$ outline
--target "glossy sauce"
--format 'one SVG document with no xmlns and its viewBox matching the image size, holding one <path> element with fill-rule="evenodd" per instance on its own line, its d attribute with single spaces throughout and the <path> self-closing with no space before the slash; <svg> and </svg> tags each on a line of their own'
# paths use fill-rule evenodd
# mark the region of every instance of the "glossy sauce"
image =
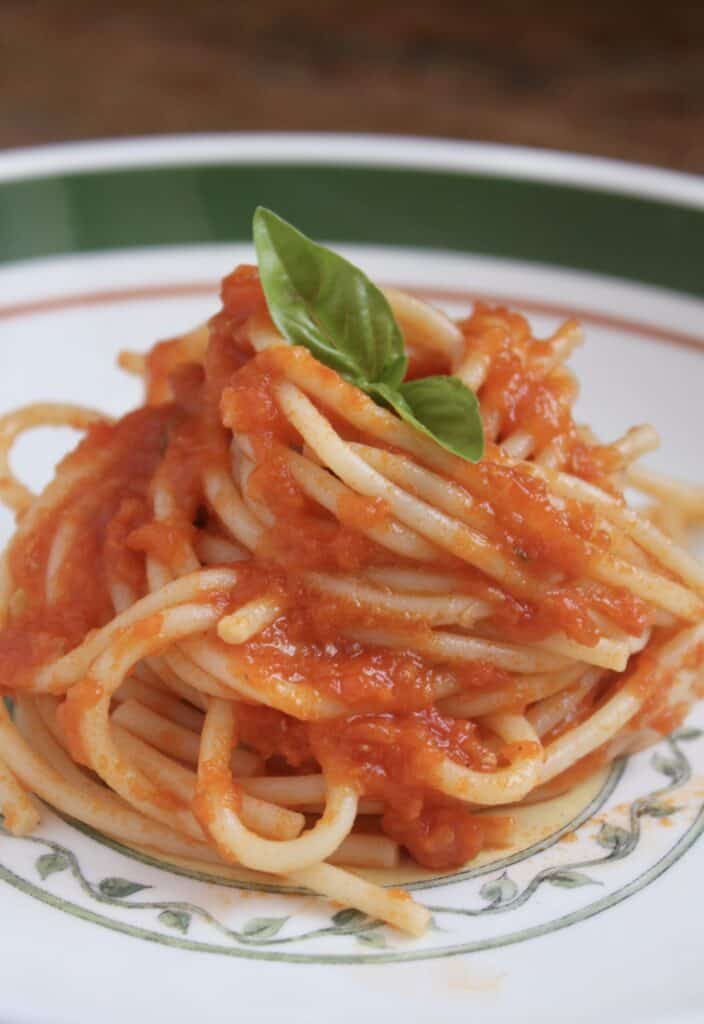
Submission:
<svg viewBox="0 0 704 1024">
<path fill-rule="evenodd" d="M 78 644 L 89 630 L 104 624 L 114 615 L 108 584 L 115 577 L 131 585 L 143 582 L 143 568 L 132 559 L 129 551 L 116 551 L 130 526 L 143 520 L 150 482 L 166 446 L 169 430 L 178 415 L 170 406 L 141 409 L 112 425 L 100 424 L 90 430 L 75 451 L 62 462 L 62 471 L 82 473 L 57 506 L 39 513 L 30 531 L 20 531 L 9 547 L 8 561 L 15 588 L 22 600 L 11 602 L 11 619 L 0 633 L 0 672 L 16 689 L 28 684 L 35 669 Z M 47 568 L 53 543 L 60 525 L 71 526 L 70 541 L 57 576 L 59 596 L 51 602 L 46 596 Z M 92 466 L 101 464 L 100 472 L 91 473 Z"/>
<path fill-rule="evenodd" d="M 83 741 L 81 730 L 81 722 L 82 716 L 96 706 L 104 696 L 104 691 L 101 685 L 94 679 L 87 677 L 71 687 L 62 703 L 57 707 L 57 720 L 67 741 L 69 751 L 74 761 L 85 766 L 89 766 L 89 759 Z"/>
<path fill-rule="evenodd" d="M 420 786 L 418 780 L 430 772 L 434 764 L 446 756 L 477 771 L 491 771 L 505 761 L 483 738 L 476 723 L 447 718 L 431 707 L 423 711 L 400 716 L 380 715 L 357 716 L 340 723 L 321 723 L 309 726 L 311 744 L 318 760 L 333 777 L 337 774 L 357 782 L 364 794 L 384 801 L 386 809 L 381 821 L 382 830 L 407 848 L 417 862 L 429 868 L 439 869 L 462 866 L 487 845 L 501 845 L 509 833 L 510 821 L 474 815 L 464 806 Z"/>
<path fill-rule="evenodd" d="M 576 385 L 570 374 L 560 366 L 546 372 L 544 361 L 551 351 L 549 342 L 536 342 L 525 318 L 502 307 L 494 307 L 478 302 L 471 316 L 460 325 L 466 340 L 468 352 L 484 353 L 491 358 L 490 369 L 481 391 L 482 406 L 486 413 L 498 416 L 502 425 L 498 440 L 503 440 L 516 431 L 525 431 L 533 435 L 538 451 L 557 439 L 565 456 L 565 470 L 611 492 L 615 490 L 609 476 L 618 466 L 618 458 L 608 445 L 584 442 L 573 420 L 570 405 L 575 395 Z"/>
<path fill-rule="evenodd" d="M 246 326 L 266 308 L 256 268 L 241 267 L 223 281 L 223 309 L 210 322 L 210 341 L 202 363 L 190 362 L 181 338 L 156 345 L 148 359 L 148 406 L 112 425 L 96 425 L 63 468 L 100 467 L 77 481 L 60 503 L 10 546 L 10 567 L 16 590 L 10 620 L 0 634 L 0 678 L 12 679 L 12 690 L 29 684 L 34 669 L 78 644 L 87 632 L 112 618 L 110 585 L 120 581 L 138 596 L 146 590 L 144 563 L 147 554 L 174 568 L 187 556 L 200 529 L 222 530 L 204 495 L 203 474 L 209 465 L 229 468 L 231 432 L 247 438 L 254 460 L 245 495 L 273 515 L 250 562 L 237 562 L 237 584 L 221 601 L 223 613 L 263 595 L 276 595 L 283 609 L 276 621 L 246 644 L 229 647 L 216 639 L 234 671 L 263 690 L 276 679 L 307 687 L 345 706 L 341 718 L 304 723 L 272 709 L 241 703 L 237 712 L 239 741 L 263 756 L 271 773 L 317 771 L 321 765 L 329 777 L 352 780 L 364 795 L 385 801 L 382 829 L 406 847 L 418 862 L 436 870 L 462 865 L 487 846 L 505 843 L 510 823 L 504 818 L 477 814 L 419 784 L 445 756 L 479 772 L 492 772 L 529 751 L 501 743 L 474 722 L 444 716 L 433 705 L 436 686 L 448 667 L 431 663 L 409 648 L 413 638 L 427 634 L 429 624 L 343 598 L 320 594 L 305 577 L 311 571 L 359 573 L 369 566 L 417 567 L 365 537 L 364 529 L 388 527 L 393 517 L 386 501 L 347 493 L 331 513 L 307 497 L 287 465 L 288 448 L 300 449 L 302 440 L 278 407 L 273 388 L 293 362 L 321 387 L 342 395 L 334 411 L 323 410 L 335 429 L 349 442 L 361 437 L 343 415 L 366 410 L 368 399 L 300 348 L 279 348 L 254 354 Z M 649 607 L 622 590 L 583 581 L 594 558 L 609 549 L 609 536 L 601 530 L 591 507 L 573 500 L 554 505 L 544 483 L 488 445 L 486 457 L 476 466 L 456 459 L 447 476 L 467 488 L 491 539 L 545 590 L 539 602 L 524 601 L 461 560 L 462 552 L 439 552 L 435 569 L 449 566 L 457 573 L 457 591 L 490 600 L 495 611 L 481 626 L 488 636 L 521 643 L 563 632 L 581 644 L 594 645 L 601 634 L 593 613 L 600 613 L 634 636 L 650 623 Z M 462 328 L 470 349 L 493 357 L 481 394 L 486 413 L 502 419 L 501 439 L 516 430 L 530 430 L 541 447 L 560 438 L 570 470 L 604 487 L 616 463 L 612 452 L 581 440 L 570 415 L 573 381 L 560 369 L 545 373 L 526 322 L 521 316 L 480 306 Z M 100 686 L 87 680 L 71 689 L 59 713 L 75 760 L 86 763 L 79 730 L 80 715 L 101 698 Z M 46 569 L 58 525 L 74 518 L 77 533 L 64 561 L 65 593 L 50 604 L 45 590 Z M 460 691 L 510 685 L 512 676 L 481 662 L 451 667 Z M 679 712 L 651 696 L 646 669 L 636 673 L 647 702 L 639 723 L 668 728 Z M 345 635 L 354 627 L 387 630 L 408 637 L 409 649 L 359 644 Z M 419 354 L 411 363 L 410 376 L 447 370 Z M 230 786 L 220 768 L 206 765 L 207 786 L 217 792 Z M 156 522 L 151 504 L 158 490 L 170 497 L 170 513 Z M 593 708 L 591 696 L 575 712 L 570 728 Z M 211 812 L 201 793 L 194 808 L 203 821 Z"/>
</svg>

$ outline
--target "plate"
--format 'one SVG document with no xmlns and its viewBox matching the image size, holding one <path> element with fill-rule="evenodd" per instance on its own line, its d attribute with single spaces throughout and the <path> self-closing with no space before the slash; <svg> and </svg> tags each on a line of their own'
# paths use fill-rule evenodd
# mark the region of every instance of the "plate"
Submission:
<svg viewBox="0 0 704 1024">
<path fill-rule="evenodd" d="M 540 335 L 570 314 L 582 318 L 589 342 L 572 361 L 582 383 L 579 414 L 608 439 L 635 422 L 655 421 L 664 442 L 652 465 L 701 482 L 701 392 L 704 381 L 703 182 L 687 176 L 602 161 L 501 147 L 387 138 L 259 135 L 109 142 L 9 153 L 0 160 L 0 410 L 38 399 L 88 402 L 118 414 L 139 401 L 139 387 L 115 368 L 116 353 L 125 346 L 139 349 L 199 322 L 216 308 L 218 278 L 251 253 L 251 210 L 262 202 L 363 266 L 378 281 L 409 287 L 457 314 L 477 297 L 499 300 L 526 312 Z M 704 976 L 699 963 L 704 930 L 699 894 L 704 822 L 704 713 L 697 709 L 686 725 L 656 747 L 616 765 L 566 799 L 522 815 L 517 845 L 450 875 L 408 874 L 409 885 L 433 911 L 433 926 L 422 940 L 404 938 L 350 910 L 340 910 L 284 886 L 268 886 L 244 874 L 214 875 L 195 864 L 169 864 L 107 840 L 47 810 L 37 833 L 21 840 L 0 832 L 0 955 L 4 966 L 0 1018 L 9 1021 L 172 1021 L 386 1020 L 390 1014 L 425 1020 L 558 1021 L 687 1022 L 704 1017 Z M 38 432 L 21 440 L 16 459 L 30 485 L 40 487 L 73 439 L 68 432 Z M 4 544 L 13 524 L 2 512 L 0 538 Z"/>
</svg>

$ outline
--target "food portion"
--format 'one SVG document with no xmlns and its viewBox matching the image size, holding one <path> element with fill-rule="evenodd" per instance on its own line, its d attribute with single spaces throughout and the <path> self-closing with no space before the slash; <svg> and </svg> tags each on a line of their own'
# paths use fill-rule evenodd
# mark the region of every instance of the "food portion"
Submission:
<svg viewBox="0 0 704 1024">
<path fill-rule="evenodd" d="M 122 366 L 145 377 L 146 404 L 114 422 L 89 409 L 45 403 L 0 418 L 0 497 L 17 513 L 17 529 L 0 563 L 0 683 L 13 711 L 0 702 L 0 802 L 6 829 L 20 835 L 38 826 L 44 803 L 125 843 L 209 865 L 236 864 L 301 886 L 416 935 L 425 930 L 430 914 L 402 890 L 375 885 L 353 869 L 393 867 L 406 857 L 433 871 L 450 871 L 510 841 L 514 807 L 555 797 L 624 754 L 641 749 L 676 727 L 701 692 L 704 657 L 704 570 L 685 549 L 687 528 L 704 517 L 704 489 L 677 483 L 634 465 L 658 444 L 654 429 L 643 425 L 606 444 L 572 417 L 578 385 L 565 363 L 583 336 L 572 320 L 541 341 L 520 314 L 480 303 L 459 322 L 405 292 L 379 289 L 353 266 L 261 208 L 254 217 L 258 266 L 240 266 L 222 282 L 222 306 L 206 325 L 155 346 L 146 356 L 125 352 Z M 31 427 L 67 424 L 86 433 L 36 497 L 12 473 L 8 456 L 16 437 Z M 649 498 L 635 509 L 623 497 L 626 486 Z"/>
</svg>

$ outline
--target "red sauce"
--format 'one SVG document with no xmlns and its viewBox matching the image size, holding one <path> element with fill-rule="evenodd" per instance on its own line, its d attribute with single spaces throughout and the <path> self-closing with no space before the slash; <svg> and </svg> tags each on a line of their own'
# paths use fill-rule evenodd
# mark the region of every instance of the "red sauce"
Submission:
<svg viewBox="0 0 704 1024">
<path fill-rule="evenodd" d="M 170 434 L 168 445 L 154 478 L 154 486 L 165 490 L 174 506 L 170 515 L 164 520 L 148 522 L 134 530 L 127 538 L 127 544 L 131 551 L 141 551 L 152 555 L 158 560 L 169 566 L 175 566 L 191 544 L 195 533 L 194 522 L 198 508 L 204 499 L 202 481 L 204 467 L 217 457 L 211 438 L 199 420 L 188 419 L 175 426 Z"/>
<path fill-rule="evenodd" d="M 414 651 L 366 645 L 344 638 L 344 631 L 355 628 L 383 628 L 392 631 L 403 628 L 405 637 L 427 628 L 400 615 L 387 613 L 328 595 L 322 597 L 314 587 L 305 583 L 295 571 L 286 573 L 271 564 L 260 563 L 253 569 L 244 564 L 238 568 L 238 582 L 229 598 L 234 608 L 264 593 L 277 593 L 287 609 L 274 623 L 245 644 L 233 647 L 223 645 L 234 671 L 244 673 L 250 685 L 276 678 L 296 684 L 312 682 L 318 692 L 343 703 L 352 710 L 362 708 L 406 712 L 428 707 L 434 700 L 435 688 L 443 671 Z M 506 684 L 512 677 L 493 665 L 479 661 L 455 666 L 451 670 L 459 688 L 467 690 Z"/>
<path fill-rule="evenodd" d="M 609 539 L 596 530 L 593 508 L 573 501 L 566 502 L 564 510 L 552 504 L 546 485 L 520 468 L 502 465 L 496 462 L 486 461 L 473 466 L 466 464 L 470 486 L 490 510 L 502 533 L 505 547 L 528 562 L 530 570 L 546 575 L 557 569 L 574 578 L 587 570 L 595 546 L 605 549 Z"/>
<path fill-rule="evenodd" d="M 35 673 L 42 665 L 52 662 L 66 652 L 67 644 L 60 630 L 66 626 L 65 616 L 57 625 L 50 620 L 46 623 L 46 628 L 42 630 L 37 622 L 32 630 L 23 625 L 8 624 L 0 632 L 0 666 L 1 692 L 6 693 L 30 687 Z"/>
<path fill-rule="evenodd" d="M 586 587 L 579 585 L 553 587 L 548 589 L 538 602 L 524 602 L 504 594 L 495 612 L 486 622 L 503 639 L 518 643 L 537 642 L 560 630 L 576 642 L 591 647 L 598 641 L 601 632 L 591 612 L 601 612 L 618 627 L 635 636 L 640 635 L 649 624 L 652 614 L 648 606 L 641 600 L 626 592 L 616 588 L 605 588 L 591 584 Z"/>
<path fill-rule="evenodd" d="M 418 781 L 439 758 L 448 757 L 478 771 L 493 771 L 502 760 L 484 741 L 476 724 L 443 717 L 436 709 L 430 709 L 405 715 L 361 715 L 341 721 L 309 725 L 310 742 L 317 759 L 330 775 L 354 780 L 363 794 L 385 801 L 386 809 L 381 822 L 382 830 L 407 848 L 417 862 L 431 869 L 447 869 L 463 865 L 486 846 L 502 845 L 507 839 L 511 821 L 472 815 L 466 807 L 419 786 Z"/>
<path fill-rule="evenodd" d="M 147 400 L 150 405 L 159 405 L 172 400 L 172 391 L 170 385 L 170 377 L 184 361 L 183 345 L 180 338 L 164 340 L 157 344 L 151 349 L 146 358 L 148 383 L 147 392 Z"/>
<path fill-rule="evenodd" d="M 238 737 L 240 741 L 285 772 L 292 772 L 309 770 L 316 771 L 317 768 L 309 742 L 307 724 L 268 707 L 257 705 L 240 704 L 237 712 L 238 730 Z"/>
<path fill-rule="evenodd" d="M 239 792 L 233 784 L 231 774 L 219 760 L 205 761 L 199 768 L 199 782 L 197 791 L 192 803 L 192 808 L 196 817 L 207 831 L 213 822 L 213 801 L 217 800 L 219 805 L 229 809 L 235 814 L 239 813 L 241 802 L 241 797 Z M 225 859 L 231 859 L 226 855 Z"/>
<path fill-rule="evenodd" d="M 385 802 L 382 828 L 430 869 L 461 866 L 486 846 L 505 843 L 509 821 L 476 814 L 419 784 L 445 756 L 480 772 L 491 772 L 528 752 L 525 745 L 503 745 L 474 722 L 441 715 L 434 703 L 438 683 L 450 670 L 412 651 L 412 640 L 426 636 L 430 624 L 345 597 L 322 595 L 305 575 L 311 571 L 358 573 L 370 565 L 415 566 L 366 537 L 365 530 L 393 527 L 392 510 L 385 500 L 345 492 L 330 511 L 308 497 L 291 470 L 288 452 L 302 449 L 302 439 L 278 407 L 275 390 L 284 373 L 294 370 L 335 398 L 335 408 L 322 410 L 336 431 L 349 443 L 362 437 L 345 416 L 369 414 L 369 399 L 301 348 L 279 347 L 255 354 L 249 336 L 249 318 L 265 316 L 266 304 L 256 268 L 240 267 L 222 282 L 222 310 L 210 321 L 207 351 L 181 338 L 158 344 L 148 356 L 148 405 L 114 424 L 96 424 L 58 473 L 89 471 L 10 545 L 9 565 L 15 589 L 8 623 L 0 633 L 0 676 L 12 691 L 30 686 L 34 672 L 113 617 L 110 586 L 122 582 L 137 596 L 145 592 L 145 554 L 176 569 L 202 529 L 225 532 L 204 494 L 203 475 L 209 465 L 229 469 L 231 432 L 248 437 L 255 465 L 246 482 L 246 498 L 268 509 L 262 539 L 250 562 L 238 564 L 236 586 L 218 598 L 223 614 L 267 593 L 278 597 L 283 610 L 274 623 L 243 646 L 220 645 L 234 671 L 263 692 L 277 680 L 314 691 L 342 706 L 338 719 L 304 723 L 267 707 L 238 703 L 238 740 L 263 756 L 271 773 L 325 771 L 329 777 L 352 780 L 364 795 Z M 560 631 L 585 646 L 598 643 L 597 612 L 635 636 L 650 623 L 650 608 L 623 590 L 585 581 L 593 561 L 610 546 L 590 506 L 573 500 L 554 505 L 545 484 L 488 443 L 485 458 L 477 465 L 449 459 L 447 477 L 468 489 L 480 530 L 545 591 L 539 601 L 527 601 L 465 563 L 462 550 L 438 552 L 436 569 L 449 567 L 457 576 L 457 590 L 492 602 L 496 610 L 481 628 L 504 641 L 531 642 Z M 497 442 L 519 430 L 530 431 L 540 448 L 558 439 L 569 471 L 606 487 L 618 460 L 613 450 L 584 441 L 570 415 L 574 384 L 560 368 L 546 372 L 544 358 L 550 349 L 535 342 L 523 316 L 480 305 L 462 327 L 469 351 L 492 357 L 481 395 L 486 415 L 502 423 Z M 683 708 L 666 700 L 673 679 L 657 678 L 649 651 L 640 656 L 632 684 L 646 699 L 634 727 L 672 728 Z M 71 688 L 58 713 L 76 761 L 86 763 L 80 732 L 81 716 L 103 696 L 98 682 L 86 680 Z M 487 663 L 451 667 L 460 691 L 515 685 L 517 708 L 524 704 L 520 682 Z M 212 812 L 207 792 L 230 802 L 237 799 L 227 773 L 215 762 L 206 766 L 194 811 L 206 825 Z M 50 602 L 46 587 L 47 566 L 58 527 L 73 528 Z M 391 648 L 355 642 L 351 630 L 382 629 L 404 636 L 409 644 Z M 448 371 L 439 356 L 415 353 L 408 377 Z M 155 522 L 152 500 L 161 493 L 171 497 L 168 515 Z M 144 622 L 145 635 L 158 637 L 161 619 L 157 615 Z M 596 694 L 577 708 L 570 726 L 593 709 Z M 167 797 L 150 791 L 146 796 L 169 806 Z"/>
<path fill-rule="evenodd" d="M 368 565 L 386 562 L 385 551 L 355 531 L 321 517 L 291 517 L 288 521 L 278 520 L 275 526 L 266 532 L 259 549 L 261 557 L 274 559 L 283 566 L 292 571 L 321 570 L 356 572 Z"/>
<path fill-rule="evenodd" d="M 336 505 L 336 517 L 349 528 L 361 531 L 370 527 L 380 527 L 388 524 L 391 518 L 391 510 L 388 502 L 381 498 L 372 498 L 352 493 L 342 495 Z"/>
<path fill-rule="evenodd" d="M 247 494 L 256 501 L 265 504 L 277 519 L 286 519 L 290 516 L 310 516 L 315 512 L 316 506 L 305 494 L 293 475 L 285 457 L 285 451 L 276 446 L 256 464 L 247 481 Z"/>
<path fill-rule="evenodd" d="M 554 373 L 545 378 L 539 369 L 532 369 L 526 362 L 525 356 L 512 348 L 504 348 L 496 355 L 482 392 L 482 405 L 487 415 L 498 414 L 502 424 L 502 437 L 507 437 L 516 430 L 521 429 L 533 434 L 539 447 L 544 446 L 555 436 L 565 431 L 571 419 L 570 405 L 574 396 L 571 388 Z"/>
<path fill-rule="evenodd" d="M 152 515 L 145 497 L 123 498 L 107 527 L 103 551 L 107 578 L 125 583 L 137 595 L 145 589 L 144 560 L 130 543 L 130 539 L 139 528 L 144 526 Z"/>
<path fill-rule="evenodd" d="M 15 588 L 23 594 L 20 611 L 0 634 L 0 667 L 14 686 L 27 685 L 35 668 L 78 644 L 89 630 L 108 622 L 114 612 L 107 584 L 116 576 L 130 583 L 141 583 L 143 569 L 132 561 L 128 550 L 117 556 L 115 546 L 125 533 L 125 523 L 141 517 L 150 482 L 162 456 L 176 413 L 171 407 L 142 408 L 114 424 L 98 424 L 60 465 L 59 472 L 101 466 L 77 480 L 59 504 L 39 515 L 34 528 L 12 540 L 7 556 Z M 72 524 L 70 542 L 57 575 L 57 598 L 49 603 L 46 592 L 47 565 L 58 527 Z"/>
<path fill-rule="evenodd" d="M 84 745 L 81 730 L 81 722 L 83 715 L 97 705 L 104 696 L 104 690 L 96 680 L 86 677 L 69 690 L 64 700 L 57 709 L 57 718 L 66 738 L 70 754 L 77 763 L 87 766 L 91 763 Z"/>
<path fill-rule="evenodd" d="M 493 817 L 473 814 L 464 806 L 433 806 L 432 804 L 424 807 L 417 816 L 409 816 L 401 809 L 387 810 L 383 816 L 382 823 L 383 831 L 406 848 L 417 863 L 432 870 L 446 870 L 462 867 L 477 856 L 483 849 L 505 846 L 509 839 L 513 820 L 507 816 Z"/>
<path fill-rule="evenodd" d="M 663 707 L 655 713 L 651 713 L 647 720 L 648 726 L 664 736 L 668 735 L 674 731 L 682 723 L 690 708 L 687 702 L 683 701 L 670 706 Z"/>
<path fill-rule="evenodd" d="M 409 361 L 405 379 L 411 380 L 437 375 L 447 375 L 450 371 L 447 356 L 443 353 L 425 349 L 415 349 L 409 356 Z"/>
<path fill-rule="evenodd" d="M 681 669 L 692 669 L 698 672 L 704 664 L 704 644 L 700 644 L 692 650 L 682 664 L 677 665 L 675 669 L 664 671 L 657 662 L 660 649 L 673 634 L 672 630 L 660 630 L 657 638 L 634 658 L 634 670 L 630 675 L 629 688 L 645 699 L 639 711 L 629 724 L 629 728 L 634 732 L 649 728 L 666 735 L 681 722 L 688 710 L 689 705 L 681 699 L 673 702 L 671 692 Z"/>
<path fill-rule="evenodd" d="M 618 460 L 613 450 L 606 446 L 589 445 L 573 437 L 565 467 L 566 471 L 587 481 L 597 485 L 620 497 L 608 476 L 618 468 Z"/>
<path fill-rule="evenodd" d="M 469 353 L 486 353 L 492 360 L 490 370 L 481 391 L 482 406 L 490 417 L 495 414 L 502 425 L 498 440 L 503 440 L 515 431 L 525 431 L 533 435 L 538 450 L 558 439 L 565 458 L 565 470 L 618 495 L 609 475 L 619 467 L 619 456 L 607 445 L 585 442 L 575 425 L 570 408 L 575 386 L 569 375 L 559 366 L 546 374 L 543 359 L 550 351 L 549 343 L 535 342 L 526 319 L 501 307 L 491 307 L 483 303 L 478 303 L 471 317 L 461 324 Z"/>
<path fill-rule="evenodd" d="M 309 726 L 311 742 L 318 761 L 326 767 L 332 765 L 333 772 L 343 768 L 345 776 L 355 778 L 366 795 L 382 798 L 392 806 L 399 800 L 404 805 L 415 790 L 418 794 L 418 779 L 429 773 L 443 757 L 448 757 L 467 767 L 480 771 L 496 770 L 500 757 L 483 738 L 478 725 L 472 721 L 455 719 L 442 715 L 434 706 L 405 714 L 364 714 L 330 722 L 314 723 Z"/>
<path fill-rule="evenodd" d="M 250 642 L 232 650 L 230 657 L 234 670 L 244 672 L 251 685 L 258 679 L 281 678 L 294 683 L 313 682 L 319 692 L 340 701 L 351 709 L 365 707 L 400 709 L 426 707 L 432 700 L 432 682 L 437 672 L 420 656 L 411 652 L 369 647 L 341 639 L 339 634 L 341 622 L 350 620 L 349 609 L 318 599 L 307 607 L 295 607 Z"/>
<path fill-rule="evenodd" d="M 273 393 L 273 386 L 277 376 L 269 369 L 268 353 L 264 352 L 250 360 L 231 379 L 230 385 L 223 390 L 221 401 L 222 423 L 232 431 L 254 436 L 258 443 L 258 456 L 264 455 L 277 441 L 285 445 L 300 442 L 300 438 L 280 410 Z"/>
<path fill-rule="evenodd" d="M 308 498 L 293 476 L 278 443 L 259 451 L 262 459 L 248 478 L 247 493 L 251 498 L 264 504 L 275 518 L 275 524 L 265 530 L 257 552 L 263 563 L 271 562 L 289 572 L 312 570 L 340 570 L 354 572 L 371 563 L 382 564 L 388 560 L 385 550 L 362 534 L 357 527 L 365 514 L 368 522 L 380 523 L 385 517 L 384 503 L 362 498 L 340 501 L 337 517 L 331 514 Z"/>
<path fill-rule="evenodd" d="M 557 570 L 575 578 L 585 572 L 595 552 L 608 548 L 608 536 L 596 528 L 593 508 L 574 501 L 566 501 L 564 509 L 558 508 L 551 501 L 546 485 L 520 468 L 485 459 L 475 466 L 463 462 L 463 481 L 480 502 L 479 515 L 483 514 L 497 539 L 507 552 L 525 559 L 530 570 L 544 576 Z M 273 384 L 287 365 L 294 363 L 322 388 L 339 387 L 340 379 L 335 372 L 317 363 L 306 350 L 296 348 L 264 350 L 235 375 L 233 382 L 224 392 L 222 402 L 223 422 L 232 429 L 241 431 L 256 439 L 259 461 L 275 449 L 276 442 L 287 444 L 295 443 L 296 435 L 279 409 L 272 391 Z M 346 387 L 341 392 L 344 405 L 363 407 L 368 400 L 356 388 Z"/>
<path fill-rule="evenodd" d="M 185 532 L 182 523 L 172 523 L 168 521 L 148 522 L 131 533 L 127 540 L 128 549 L 134 552 L 142 552 L 153 557 L 159 562 L 168 567 L 176 567 L 188 551 L 188 543 L 194 531 L 189 529 Z"/>
<path fill-rule="evenodd" d="M 221 298 L 223 306 L 223 312 L 234 322 L 241 324 L 252 315 L 266 310 L 266 302 L 260 280 L 257 266 L 243 264 L 239 266 L 222 280 L 221 287 Z"/>
</svg>

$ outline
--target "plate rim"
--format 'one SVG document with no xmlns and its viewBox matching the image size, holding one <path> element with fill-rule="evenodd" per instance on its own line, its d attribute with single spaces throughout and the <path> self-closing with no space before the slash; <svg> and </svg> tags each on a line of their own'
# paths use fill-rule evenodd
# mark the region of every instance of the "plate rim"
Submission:
<svg viewBox="0 0 704 1024">
<path fill-rule="evenodd" d="M 704 208 L 704 176 L 642 163 L 547 148 L 408 135 L 320 132 L 234 132 L 230 133 L 193 133 L 119 137 L 12 148 L 0 151 L 0 185 L 14 181 L 99 170 L 117 170 L 144 167 L 205 165 L 221 163 L 242 164 L 261 162 L 282 163 L 293 159 L 302 164 L 319 164 L 402 168 L 412 171 L 442 170 L 459 173 L 481 173 L 501 178 L 528 180 L 619 193 Z"/>
<path fill-rule="evenodd" d="M 644 197 L 704 208 L 704 178 L 640 164 L 524 147 L 425 139 L 417 137 L 292 133 L 235 133 L 215 135 L 154 136 L 147 138 L 127 138 L 34 147 L 0 153 L 0 190 L 5 181 L 44 176 L 52 161 L 69 161 L 46 175 L 86 171 L 226 162 L 237 164 L 267 160 L 257 147 L 261 143 L 283 146 L 295 142 L 293 150 L 282 151 L 279 159 L 269 158 L 272 163 L 284 163 L 313 139 L 322 146 L 319 152 L 309 149 L 295 158 L 301 163 L 319 163 L 370 166 L 392 166 L 412 172 L 433 169 L 456 170 L 458 174 L 479 172 L 500 177 L 544 182 L 550 186 L 564 185 Z M 20 156 L 42 171 L 5 179 L 6 160 Z M 355 143 L 361 140 L 374 147 L 375 154 L 364 152 L 356 160 L 352 150 L 341 160 L 338 145 Z M 380 142 L 390 145 L 399 144 L 404 151 L 389 164 L 379 162 Z M 437 163 L 419 163 L 413 148 L 419 145 L 436 150 Z M 450 168 L 444 161 L 451 155 L 445 146 L 455 151 L 456 164 Z M 193 145 L 192 158 L 179 150 L 182 145 L 186 147 Z M 115 163 L 115 155 L 124 150 L 124 163 Z M 331 143 L 332 147 L 327 158 L 322 147 Z M 251 148 L 243 153 L 243 144 L 252 142 Z M 498 162 L 508 157 L 505 166 L 496 167 Z M 374 957 L 375 962 L 384 962 L 384 955 Z M 468 952 L 458 948 L 456 955 Z M 104 164 L 89 162 L 107 160 Z M 366 962 L 356 957 L 355 963 Z"/>
<path fill-rule="evenodd" d="M 324 952 L 301 953 L 294 949 L 283 952 L 271 950 L 268 942 L 256 949 L 240 941 L 234 946 L 215 945 L 187 937 L 184 929 L 175 928 L 183 934 L 166 934 L 106 915 L 42 887 L 37 883 L 19 875 L 5 864 L 0 864 L 0 881 L 44 904 L 69 916 L 79 918 L 108 930 L 157 944 L 192 951 L 226 956 L 232 959 L 315 965 L 395 964 L 436 960 L 508 947 L 555 933 L 587 920 L 627 900 L 667 873 L 692 847 L 704 831 L 704 805 L 698 800 L 696 813 L 677 840 L 649 866 L 610 893 L 605 893 L 601 898 L 553 918 L 485 939 L 465 940 L 448 946 L 349 953 Z M 686 728 L 661 741 L 676 755 L 679 771 L 674 774 L 656 762 L 657 753 L 651 759 L 652 768 L 671 781 L 629 801 L 628 815 L 636 838 L 635 846 L 596 839 L 597 845 L 605 847 L 608 852 L 596 862 L 591 858 L 566 867 L 584 867 L 629 857 L 640 841 L 640 818 L 650 816 L 648 805 L 652 799 L 671 794 L 691 780 L 691 761 L 678 745 L 677 740 L 701 739 L 702 730 L 695 728 L 692 736 Z M 74 868 L 99 902 L 136 909 L 120 896 L 112 898 L 101 891 L 97 897 L 83 873 L 73 851 L 45 837 L 32 835 L 18 838 L 19 842 L 42 845 L 55 852 L 60 851 L 75 862 Z M 195 904 L 158 901 L 145 903 L 144 910 L 166 907 L 194 910 Z M 430 905 L 432 911 L 443 912 L 447 909 Z M 460 909 L 449 911 L 463 915 L 467 912 Z M 350 935 L 342 925 L 339 934 Z M 540 871 L 533 880 L 543 877 Z"/>
</svg>

